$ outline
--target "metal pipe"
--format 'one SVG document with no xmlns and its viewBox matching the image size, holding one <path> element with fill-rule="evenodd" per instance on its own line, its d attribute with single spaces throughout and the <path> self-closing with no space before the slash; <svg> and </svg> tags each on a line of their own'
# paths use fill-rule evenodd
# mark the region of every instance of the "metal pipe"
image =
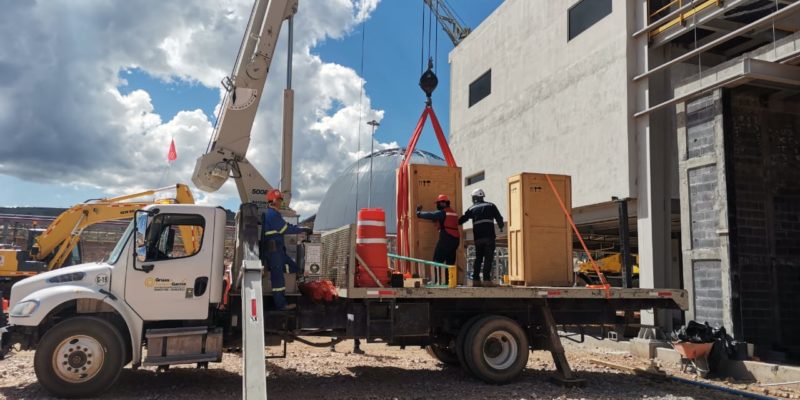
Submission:
<svg viewBox="0 0 800 400">
<path fill-rule="evenodd" d="M 366 123 L 372 127 L 371 138 L 370 143 L 371 141 L 370 161 L 368 193 L 368 208 L 371 208 L 371 196 L 372 192 L 373 172 L 374 136 L 376 127 L 380 125 L 375 119 Z"/>
<path fill-rule="evenodd" d="M 287 86 L 284 92 L 283 127 L 280 189 L 284 196 L 286 208 L 290 206 L 292 195 L 292 173 L 293 139 L 294 92 L 291 87 L 292 79 L 292 63 L 293 41 L 293 17 L 288 18 L 287 69 Z"/>
<path fill-rule="evenodd" d="M 753 22 L 731 32 L 706 44 L 662 64 L 631 79 L 635 82 L 645 78 L 655 73 L 666 69 L 676 64 L 686 60 L 715 47 L 729 40 L 753 29 L 771 24 L 774 20 L 796 12 L 800 6 L 800 2 L 796 2 L 791 4 L 776 12 L 765 16 Z"/>
<path fill-rule="evenodd" d="M 293 43 L 293 17 L 288 18 L 288 38 L 287 49 L 288 47 L 287 56 L 287 78 L 286 89 L 292 89 L 292 71 Z"/>
</svg>

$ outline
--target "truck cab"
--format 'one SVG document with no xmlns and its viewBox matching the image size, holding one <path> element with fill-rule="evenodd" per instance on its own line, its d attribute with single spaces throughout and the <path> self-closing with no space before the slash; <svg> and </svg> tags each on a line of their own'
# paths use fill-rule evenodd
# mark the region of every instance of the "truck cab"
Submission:
<svg viewBox="0 0 800 400">
<path fill-rule="evenodd" d="M 37 379 L 51 392 L 70 397 L 82 397 L 103 391 L 113 384 L 124 365 L 167 365 L 172 363 L 216 361 L 221 358 L 221 329 L 214 327 L 223 293 L 224 264 L 223 260 L 226 212 L 221 208 L 203 205 L 150 205 L 137 213 L 105 262 L 71 266 L 21 280 L 12 287 L 8 326 L 0 328 L 2 335 L 2 352 L 7 351 L 13 342 L 25 349 L 36 349 L 34 364 Z M 185 344 L 178 350 L 166 343 L 177 338 Z M 143 360 L 142 347 L 149 344 L 148 357 Z M 188 238 L 179 232 L 191 231 Z"/>
</svg>

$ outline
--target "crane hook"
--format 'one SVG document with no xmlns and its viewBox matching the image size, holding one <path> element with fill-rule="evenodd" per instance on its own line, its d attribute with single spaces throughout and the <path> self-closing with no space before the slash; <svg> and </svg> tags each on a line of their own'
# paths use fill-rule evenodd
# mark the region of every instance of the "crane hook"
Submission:
<svg viewBox="0 0 800 400">
<path fill-rule="evenodd" d="M 433 92 L 438 85 L 438 79 L 433 70 L 433 63 L 432 58 L 429 58 L 428 69 L 424 72 L 420 78 L 419 83 L 420 88 L 425 92 L 427 99 L 426 104 L 431 105 L 431 97 Z"/>
</svg>

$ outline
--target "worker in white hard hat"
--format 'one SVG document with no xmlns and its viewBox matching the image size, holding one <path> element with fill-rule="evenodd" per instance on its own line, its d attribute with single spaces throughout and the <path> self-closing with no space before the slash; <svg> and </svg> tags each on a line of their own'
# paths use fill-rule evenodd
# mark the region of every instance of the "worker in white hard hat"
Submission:
<svg viewBox="0 0 800 400">
<path fill-rule="evenodd" d="M 473 203 L 459 219 L 457 223 L 462 224 L 471 219 L 473 226 L 473 231 L 475 250 L 475 257 L 472 276 L 473 286 L 496 286 L 492 280 L 491 275 L 496 244 L 496 237 L 494 225 L 496 221 L 501 233 L 504 228 L 504 220 L 496 206 L 492 203 L 484 201 L 485 195 L 483 189 L 475 189 L 471 194 Z M 483 281 L 481 281 L 481 271 L 483 275 Z"/>
</svg>

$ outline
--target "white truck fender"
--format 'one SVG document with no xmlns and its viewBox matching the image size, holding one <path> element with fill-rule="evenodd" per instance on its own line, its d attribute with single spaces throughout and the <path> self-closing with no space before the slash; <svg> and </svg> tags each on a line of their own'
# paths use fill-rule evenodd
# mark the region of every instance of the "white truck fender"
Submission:
<svg viewBox="0 0 800 400">
<path fill-rule="evenodd" d="M 24 326 L 38 326 L 53 310 L 67 302 L 80 299 L 89 299 L 101 301 L 114 309 L 122 318 L 127 325 L 129 337 L 131 341 L 132 365 L 138 365 L 141 358 L 141 333 L 144 322 L 119 298 L 113 300 L 110 295 L 98 292 L 85 287 L 74 285 L 59 285 L 35 291 L 22 299 L 19 303 L 33 300 L 39 303 L 38 308 L 30 315 L 26 317 L 11 317 L 10 321 L 11 325 Z"/>
</svg>

